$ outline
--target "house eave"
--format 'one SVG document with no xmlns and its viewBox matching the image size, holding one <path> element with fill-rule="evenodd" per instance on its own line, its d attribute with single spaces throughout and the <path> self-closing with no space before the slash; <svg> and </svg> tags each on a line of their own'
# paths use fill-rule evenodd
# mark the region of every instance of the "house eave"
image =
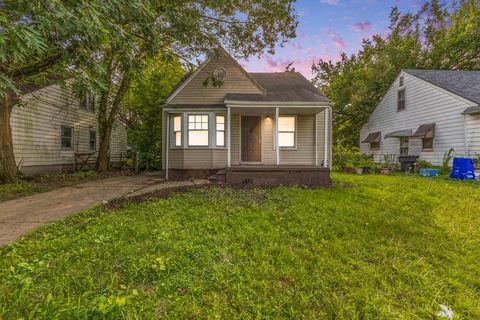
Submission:
<svg viewBox="0 0 480 320">
<path fill-rule="evenodd" d="M 250 101 L 228 100 L 224 100 L 225 104 L 228 106 L 241 106 L 246 107 L 269 106 L 276 106 L 280 107 L 285 106 L 289 106 L 293 107 L 297 106 L 317 108 L 318 107 L 329 107 L 334 104 L 331 102 L 316 102 L 294 101 Z"/>
</svg>

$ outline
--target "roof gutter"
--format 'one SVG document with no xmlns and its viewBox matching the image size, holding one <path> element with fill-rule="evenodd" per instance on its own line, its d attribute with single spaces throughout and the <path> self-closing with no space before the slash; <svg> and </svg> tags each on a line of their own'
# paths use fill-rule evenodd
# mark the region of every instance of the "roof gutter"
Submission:
<svg viewBox="0 0 480 320">
<path fill-rule="evenodd" d="M 294 101 L 247 101 L 229 100 L 225 100 L 224 103 L 230 106 L 234 106 L 238 105 L 250 107 L 263 106 L 292 106 L 313 107 L 329 107 L 333 105 L 333 102 L 316 102 Z"/>
</svg>

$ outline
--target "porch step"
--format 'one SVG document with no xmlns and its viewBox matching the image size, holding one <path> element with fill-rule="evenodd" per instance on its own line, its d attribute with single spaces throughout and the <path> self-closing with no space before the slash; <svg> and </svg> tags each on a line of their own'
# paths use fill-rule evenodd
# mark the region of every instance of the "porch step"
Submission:
<svg viewBox="0 0 480 320">
<path fill-rule="evenodd" d="M 215 173 L 215 174 L 210 176 L 208 179 L 208 180 L 212 182 L 225 183 L 226 179 L 226 173 L 224 169 L 220 169 L 220 170 Z"/>
</svg>

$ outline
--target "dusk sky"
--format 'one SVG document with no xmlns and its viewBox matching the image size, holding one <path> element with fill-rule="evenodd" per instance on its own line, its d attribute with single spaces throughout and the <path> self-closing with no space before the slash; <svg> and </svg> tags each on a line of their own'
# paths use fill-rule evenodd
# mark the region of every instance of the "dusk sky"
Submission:
<svg viewBox="0 0 480 320">
<path fill-rule="evenodd" d="M 299 17 L 299 23 L 297 31 L 297 38 L 291 40 L 282 48 L 277 48 L 275 56 L 265 55 L 260 59 L 254 57 L 241 63 L 249 72 L 279 72 L 284 71 L 287 64 L 294 61 L 293 66 L 307 78 L 312 78 L 311 67 L 313 61 L 317 62 L 320 58 L 338 61 L 341 51 L 349 54 L 357 52 L 360 48 L 362 39 L 370 37 L 375 34 L 385 35 L 388 28 L 390 8 L 397 4 L 402 12 L 418 10 L 423 0 L 299 0 L 296 4 L 296 10 Z"/>
</svg>

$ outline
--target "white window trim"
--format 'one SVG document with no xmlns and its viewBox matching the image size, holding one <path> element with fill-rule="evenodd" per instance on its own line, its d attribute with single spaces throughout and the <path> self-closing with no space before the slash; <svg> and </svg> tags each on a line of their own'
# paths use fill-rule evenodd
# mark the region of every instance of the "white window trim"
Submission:
<svg viewBox="0 0 480 320">
<path fill-rule="evenodd" d="M 184 128 L 183 119 L 183 115 L 181 114 L 172 114 L 172 132 L 173 136 L 172 147 L 175 148 L 182 148 L 183 144 L 183 139 L 184 133 L 183 126 Z M 176 117 L 180 117 L 180 130 L 175 130 L 175 119 Z M 177 145 L 176 142 L 176 133 L 179 132 L 180 132 L 180 145 Z"/>
<path fill-rule="evenodd" d="M 297 141 L 298 135 L 298 116 L 296 115 L 287 115 L 283 114 L 285 115 L 279 115 L 279 119 L 282 117 L 294 117 L 295 119 L 295 128 L 293 132 L 294 134 L 294 145 L 293 147 L 287 146 L 280 146 L 279 144 L 279 150 L 289 150 L 293 151 L 298 150 L 298 145 Z M 274 133 L 274 139 L 273 137 L 274 143 L 273 149 L 275 150 L 276 143 L 275 142 L 276 137 Z M 292 132 L 290 131 L 282 131 L 278 130 L 279 135 L 282 132 Z M 276 124 L 275 122 L 275 126 L 278 126 L 277 122 Z"/>
<path fill-rule="evenodd" d="M 218 148 L 226 148 L 226 125 L 227 118 L 225 114 L 220 114 L 215 113 L 214 115 L 215 129 L 214 133 L 215 143 L 215 147 Z M 217 117 L 220 117 L 218 116 L 223 117 L 224 121 L 223 126 L 224 124 L 224 126 L 223 130 L 218 130 L 217 125 L 218 125 L 217 121 Z M 217 133 L 219 132 L 223 132 L 224 137 L 224 141 L 223 145 L 219 145 L 217 139 Z"/>
<path fill-rule="evenodd" d="M 396 101 L 396 110 L 397 112 L 401 112 L 407 110 L 407 97 L 406 90 L 405 86 L 398 88 L 397 92 Z M 399 98 L 399 94 L 402 90 L 404 93 L 404 100 L 403 98 L 404 104 L 404 108 L 402 109 L 398 109 Z"/>
<path fill-rule="evenodd" d="M 60 128 L 60 146 L 61 150 L 73 150 L 74 148 L 74 130 L 73 126 L 65 125 L 61 125 Z M 64 138 L 63 133 L 63 128 L 68 128 L 71 130 L 70 143 L 70 147 L 63 147 L 63 140 Z"/>
<path fill-rule="evenodd" d="M 210 149 L 211 147 L 210 141 L 211 133 L 211 128 L 210 117 L 211 113 L 187 113 L 186 120 L 186 130 L 185 130 L 187 134 L 187 147 L 191 148 Z M 190 131 L 207 131 L 207 141 L 208 141 L 206 145 L 191 145 L 190 142 Z M 189 120 L 190 116 L 207 116 L 207 129 L 190 129 L 189 126 Z"/>
</svg>

